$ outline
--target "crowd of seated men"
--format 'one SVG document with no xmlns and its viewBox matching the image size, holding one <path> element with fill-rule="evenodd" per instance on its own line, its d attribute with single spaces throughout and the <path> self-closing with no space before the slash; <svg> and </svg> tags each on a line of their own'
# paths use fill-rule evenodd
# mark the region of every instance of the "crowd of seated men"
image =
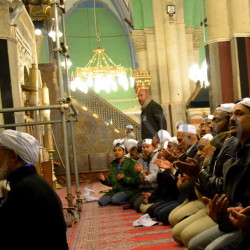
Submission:
<svg viewBox="0 0 250 250">
<path fill-rule="evenodd" d="M 206 117 L 201 121 L 199 135 L 195 126 L 188 124 L 178 124 L 177 135 L 172 137 L 166 130 L 159 130 L 153 138 L 147 138 L 140 142 L 130 138 L 114 141 L 113 148 L 115 158 L 112 162 L 108 177 L 99 173 L 99 180 L 105 185 L 112 187 L 98 202 L 101 207 L 109 204 L 116 205 L 127 204 L 122 209 L 133 209 L 144 214 L 148 214 L 153 219 L 164 224 L 173 226 L 172 234 L 175 241 L 193 250 L 200 249 L 212 250 L 232 249 L 243 250 L 250 249 L 250 136 L 250 98 L 244 98 L 235 104 L 231 103 L 222 104 L 215 110 L 213 114 Z"/>
</svg>

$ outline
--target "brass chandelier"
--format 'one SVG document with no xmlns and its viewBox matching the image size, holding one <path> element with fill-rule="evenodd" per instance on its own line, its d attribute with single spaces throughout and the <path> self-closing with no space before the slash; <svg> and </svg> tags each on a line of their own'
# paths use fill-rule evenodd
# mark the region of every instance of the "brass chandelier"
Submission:
<svg viewBox="0 0 250 250">
<path fill-rule="evenodd" d="M 122 86 L 125 91 L 134 86 L 134 79 L 132 76 L 132 68 L 124 68 L 123 66 L 115 64 L 111 58 L 107 54 L 104 49 L 100 46 L 100 35 L 98 29 L 96 14 L 96 1 L 94 0 L 94 16 L 96 35 L 96 39 L 98 44 L 98 48 L 94 49 L 94 54 L 85 67 L 81 68 L 77 66 L 74 79 L 71 82 L 71 88 L 74 92 L 77 89 L 87 94 L 89 88 L 91 88 L 98 93 L 102 90 L 108 93 L 111 91 L 117 91 L 119 85 Z"/>
</svg>

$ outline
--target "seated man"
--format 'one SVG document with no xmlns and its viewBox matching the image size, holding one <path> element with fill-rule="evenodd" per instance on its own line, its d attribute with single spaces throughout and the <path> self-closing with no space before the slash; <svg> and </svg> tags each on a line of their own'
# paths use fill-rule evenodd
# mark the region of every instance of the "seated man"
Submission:
<svg viewBox="0 0 250 250">
<path fill-rule="evenodd" d="M 118 205 L 125 204 L 129 199 L 137 190 L 138 186 L 140 182 L 140 174 L 135 171 L 135 161 L 129 158 L 125 158 L 125 146 L 120 143 L 114 145 L 113 151 L 116 159 L 111 162 L 111 166 L 109 170 L 109 174 L 107 178 L 101 173 L 99 173 L 98 177 L 101 183 L 108 186 L 113 187 L 106 194 L 99 199 L 98 204 L 101 206 L 105 206 L 110 204 L 114 205 Z"/>
<path fill-rule="evenodd" d="M 248 207 L 250 204 L 250 198 L 249 194 L 250 186 L 249 180 L 250 172 L 250 157 L 249 159 L 250 149 L 249 145 L 250 137 L 250 98 L 245 98 L 236 104 L 232 111 L 232 116 L 230 119 L 230 130 L 232 135 L 238 138 L 238 142 L 233 144 L 228 148 L 226 150 L 227 159 L 222 163 L 223 181 L 223 195 L 216 194 L 212 200 L 203 196 L 203 200 L 208 203 L 208 214 L 218 225 L 199 234 L 190 241 L 188 247 L 190 249 L 211 249 L 215 250 L 228 249 L 240 249 L 240 241 L 246 233 L 246 231 L 237 230 L 237 227 L 232 220 L 231 215 L 236 216 L 231 209 L 227 210 L 228 207 Z"/>
<path fill-rule="evenodd" d="M 56 193 L 52 188 L 43 178 L 39 176 L 34 165 L 36 164 L 39 158 L 39 142 L 32 136 L 26 133 L 9 129 L 0 133 L 0 180 L 8 179 L 10 190 L 7 197 L 4 201 L 0 208 L 0 217 L 1 225 L 0 229 L 1 241 L 1 249 L 35 249 L 39 250 L 48 249 L 59 249 L 64 250 L 68 249 L 66 234 L 66 226 L 63 214 L 61 201 Z"/>
<path fill-rule="evenodd" d="M 132 197 L 130 201 L 130 203 L 134 209 L 138 212 L 140 212 L 140 205 L 142 204 L 143 200 L 143 194 L 141 193 L 147 192 L 151 192 L 155 189 L 157 188 L 157 176 L 159 169 L 159 167 L 154 163 L 154 159 L 156 159 L 158 154 L 158 145 L 157 143 L 153 145 L 153 140 L 151 139 L 144 139 L 142 143 L 143 149 L 143 151 L 146 157 L 143 156 L 141 157 L 147 160 L 146 166 L 141 164 L 137 164 L 135 168 L 137 172 L 141 174 L 141 184 L 139 187 L 139 192 Z M 143 168 L 146 167 L 145 169 Z"/>
</svg>

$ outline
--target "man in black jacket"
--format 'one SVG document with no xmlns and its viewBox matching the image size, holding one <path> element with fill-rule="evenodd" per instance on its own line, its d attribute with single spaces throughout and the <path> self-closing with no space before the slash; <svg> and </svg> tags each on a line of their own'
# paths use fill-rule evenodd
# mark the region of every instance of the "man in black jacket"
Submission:
<svg viewBox="0 0 250 250">
<path fill-rule="evenodd" d="M 152 139 L 155 134 L 160 130 L 163 129 L 163 130 L 167 130 L 167 124 L 166 119 L 163 113 L 163 110 L 160 104 L 157 103 L 151 98 L 149 93 L 147 89 L 139 89 L 137 93 L 138 100 L 141 106 L 142 111 L 141 114 L 141 138 L 142 140 L 148 138 Z"/>
<path fill-rule="evenodd" d="M 242 230 L 243 228 L 233 222 L 231 216 L 237 217 L 236 213 L 232 213 L 232 209 L 227 210 L 228 207 L 235 207 L 236 211 L 241 211 L 243 215 L 243 208 L 250 206 L 250 182 L 249 184 L 250 171 L 250 98 L 245 98 L 236 104 L 232 111 L 232 116 L 230 119 L 230 130 L 232 135 L 238 138 L 238 142 L 230 144 L 232 145 L 226 149 L 227 158 L 223 163 L 223 189 L 224 195 L 220 196 L 216 194 L 213 199 L 209 199 L 203 196 L 203 200 L 208 203 L 208 214 L 219 226 L 210 229 L 198 235 L 191 240 L 188 246 L 188 249 L 211 249 L 215 250 L 228 249 L 239 249 L 243 246 L 240 245 L 240 240 L 245 237 L 250 237 L 246 233 L 249 228 Z M 249 245 L 245 245 L 243 249 L 249 249 Z"/>
<path fill-rule="evenodd" d="M 35 250 L 53 249 L 64 250 L 68 249 L 66 234 L 66 225 L 64 219 L 61 201 L 56 193 L 46 181 L 38 175 L 35 166 L 39 157 L 39 143 L 34 137 L 28 134 L 13 130 L 5 130 L 0 135 L 0 180 L 7 179 L 10 186 L 10 190 L 6 199 L 0 207 L 0 223 L 1 221 L 0 233 L 1 239 L 0 248 L 6 250 L 24 249 L 27 250 Z"/>
</svg>

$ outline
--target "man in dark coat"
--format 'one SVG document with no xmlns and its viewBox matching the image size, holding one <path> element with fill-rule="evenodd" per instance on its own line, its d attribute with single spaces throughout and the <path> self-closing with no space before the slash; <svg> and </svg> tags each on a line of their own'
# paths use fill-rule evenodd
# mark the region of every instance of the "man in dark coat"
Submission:
<svg viewBox="0 0 250 250">
<path fill-rule="evenodd" d="M 0 179 L 7 179 L 10 186 L 10 190 L 6 199 L 0 207 L 0 220 L 1 224 L 0 231 L 1 239 L 0 248 L 6 250 L 24 249 L 29 250 L 59 249 L 64 250 L 68 249 L 66 234 L 66 226 L 63 214 L 62 205 L 60 200 L 56 193 L 46 181 L 38 175 L 34 164 L 38 161 L 39 153 L 39 143 L 34 137 L 28 134 L 12 130 L 6 130 L 0 134 Z"/>
<path fill-rule="evenodd" d="M 141 138 L 142 140 L 148 138 L 152 139 L 155 134 L 160 130 L 163 129 L 163 130 L 167 130 L 167 124 L 165 116 L 164 117 L 162 106 L 157 103 L 153 100 L 152 100 L 148 91 L 149 90 L 143 89 L 139 89 L 137 93 L 138 100 L 141 106 L 142 111 L 141 114 Z"/>
</svg>

